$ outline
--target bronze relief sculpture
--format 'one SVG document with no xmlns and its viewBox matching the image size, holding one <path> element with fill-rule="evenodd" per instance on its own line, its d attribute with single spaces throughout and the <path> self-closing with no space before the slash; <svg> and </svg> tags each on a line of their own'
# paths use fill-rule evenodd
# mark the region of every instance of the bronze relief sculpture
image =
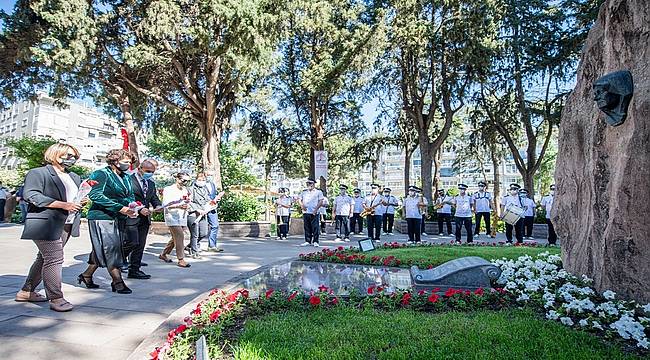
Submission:
<svg viewBox="0 0 650 360">
<path fill-rule="evenodd" d="M 614 72 L 603 76 L 596 80 L 593 86 L 594 90 L 594 98 L 600 110 L 606 114 L 606 120 L 610 126 L 617 126 L 622 124 L 626 119 L 628 107 L 631 101 L 633 94 L 633 81 L 631 72 L 625 70 Z"/>
</svg>

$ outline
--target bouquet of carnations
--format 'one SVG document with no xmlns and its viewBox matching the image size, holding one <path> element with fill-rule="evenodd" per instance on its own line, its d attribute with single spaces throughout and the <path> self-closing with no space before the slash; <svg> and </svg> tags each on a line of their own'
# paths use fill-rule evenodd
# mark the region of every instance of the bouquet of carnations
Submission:
<svg viewBox="0 0 650 360">
<path fill-rule="evenodd" d="M 138 215 L 140 210 L 144 208 L 145 207 L 140 201 L 136 201 L 135 202 L 131 202 L 128 206 L 130 210 L 133 210 L 135 214 L 129 217 L 133 218 L 136 218 Z"/>
<path fill-rule="evenodd" d="M 79 204 L 80 204 L 83 199 L 87 196 L 92 189 L 92 187 L 98 184 L 98 182 L 94 180 L 86 179 L 88 180 L 85 180 L 80 184 L 79 189 L 76 196 L 73 201 L 74 203 Z"/>
</svg>

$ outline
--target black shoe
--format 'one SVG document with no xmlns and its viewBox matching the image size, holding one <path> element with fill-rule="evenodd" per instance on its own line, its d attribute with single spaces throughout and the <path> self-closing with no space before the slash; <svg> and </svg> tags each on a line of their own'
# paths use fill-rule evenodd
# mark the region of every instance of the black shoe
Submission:
<svg viewBox="0 0 650 360">
<path fill-rule="evenodd" d="M 127 278 L 138 279 L 150 279 L 151 277 L 151 275 L 146 274 L 140 270 L 134 270 L 136 271 L 129 270 Z"/>
<path fill-rule="evenodd" d="M 80 274 L 77 279 L 79 285 L 83 282 L 86 287 L 87 288 L 92 289 L 99 288 L 99 285 L 95 284 L 93 281 L 92 277 L 88 278 L 83 276 L 83 274 Z"/>
<path fill-rule="evenodd" d="M 132 292 L 132 290 L 126 286 L 126 284 L 122 281 L 119 282 L 115 284 L 111 282 L 111 286 L 112 292 L 116 292 L 120 294 L 131 294 Z"/>
<path fill-rule="evenodd" d="M 148 264 L 144 262 L 141 262 L 140 265 L 141 267 L 145 267 L 149 265 Z"/>
</svg>

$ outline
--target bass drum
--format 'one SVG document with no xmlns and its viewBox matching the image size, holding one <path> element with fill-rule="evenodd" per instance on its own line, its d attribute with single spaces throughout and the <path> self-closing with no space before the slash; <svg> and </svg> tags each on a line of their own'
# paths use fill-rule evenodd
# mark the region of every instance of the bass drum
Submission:
<svg viewBox="0 0 650 360">
<path fill-rule="evenodd" d="M 518 206 L 513 204 L 509 204 L 505 209 L 505 210 L 501 218 L 503 220 L 507 223 L 511 225 L 515 225 L 519 219 L 520 219 L 524 216 L 525 210 L 524 208 Z"/>
</svg>

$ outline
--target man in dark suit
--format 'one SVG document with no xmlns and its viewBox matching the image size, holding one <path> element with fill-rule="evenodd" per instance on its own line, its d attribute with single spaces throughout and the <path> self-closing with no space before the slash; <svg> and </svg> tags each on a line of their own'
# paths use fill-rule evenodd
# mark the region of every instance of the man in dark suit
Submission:
<svg viewBox="0 0 650 360">
<path fill-rule="evenodd" d="M 155 183 L 151 180 L 156 168 L 155 163 L 151 160 L 145 160 L 140 165 L 137 171 L 130 176 L 131 185 L 134 192 L 135 200 L 140 202 L 145 206 L 140 211 L 138 217 L 133 219 L 129 218 L 126 223 L 126 234 L 124 255 L 128 258 L 128 278 L 141 279 L 149 279 L 151 276 L 140 270 L 142 263 L 142 258 L 151 222 L 150 216 L 151 212 L 150 207 L 154 207 L 154 211 L 160 211 L 162 204 L 157 194 Z"/>
</svg>

